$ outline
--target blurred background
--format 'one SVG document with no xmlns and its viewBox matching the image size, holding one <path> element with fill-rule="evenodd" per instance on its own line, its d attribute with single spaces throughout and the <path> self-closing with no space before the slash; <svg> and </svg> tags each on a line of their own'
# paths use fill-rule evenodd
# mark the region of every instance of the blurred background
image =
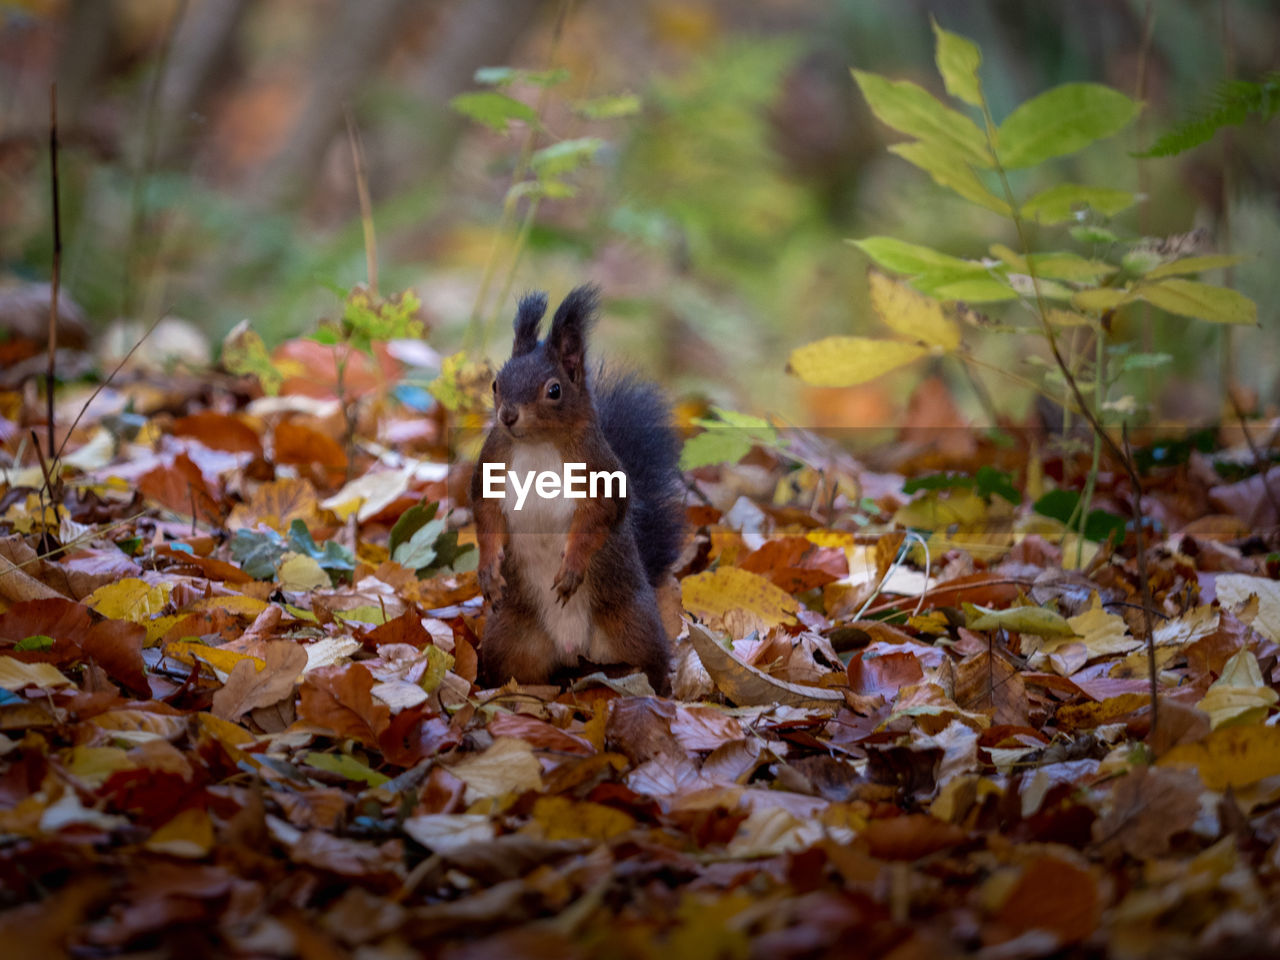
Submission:
<svg viewBox="0 0 1280 960">
<path fill-rule="evenodd" d="M 0 5 L 0 291 L 49 281 L 53 242 L 48 145 L 50 81 L 57 81 L 64 294 L 79 306 L 85 336 L 103 357 L 124 351 L 155 317 L 179 317 L 197 355 L 244 319 L 272 346 L 340 312 L 342 291 L 369 278 L 359 192 L 366 185 L 376 239 L 378 287 L 385 294 L 412 288 L 422 300 L 430 344 L 444 355 L 462 347 L 473 314 L 499 325 L 483 348 L 497 360 L 506 355 L 514 303 L 525 289 L 549 289 L 554 300 L 586 279 L 602 284 L 607 300 L 597 351 L 622 356 L 670 386 L 737 409 L 781 412 L 795 422 L 821 426 L 900 423 L 926 381 L 970 415 L 975 391 L 954 368 L 913 366 L 858 389 L 807 389 L 784 372 L 788 351 L 825 334 L 885 334 L 867 306 L 866 258 L 845 239 L 883 233 L 974 258 L 995 242 L 1017 244 L 1007 221 L 954 198 L 884 147 L 899 138 L 872 119 L 849 74 L 850 66 L 914 80 L 941 96 L 928 17 L 982 46 L 982 75 L 997 120 L 1015 104 L 1063 81 L 1105 82 L 1149 104 L 1137 125 L 1050 169 L 1053 179 L 1014 184 L 1024 194 L 1065 179 L 1144 191 L 1147 202 L 1115 219 L 1114 231 L 1133 238 L 1207 229 L 1211 248 L 1254 256 L 1229 279 L 1260 304 L 1261 329 L 1234 331 L 1161 315 L 1150 331 L 1116 331 L 1176 357 L 1142 398 L 1155 418 L 1193 424 L 1219 416 L 1223 376 L 1232 377 L 1263 412 L 1276 402 L 1280 236 L 1280 124 L 1253 119 L 1176 158 L 1138 161 L 1130 154 L 1207 104 L 1224 78 L 1257 79 L 1278 66 L 1280 6 L 1268 0 L 971 0 L 755 0 L 32 0 Z M 553 78 L 523 75 L 498 90 L 528 105 L 541 120 L 497 131 L 449 106 L 457 95 L 496 88 L 476 83 L 477 69 L 565 70 Z M 503 200 L 534 149 L 587 139 L 591 148 L 548 175 L 560 185 L 537 199 Z M 1000 411 L 1021 419 L 1032 405 L 1029 392 L 994 373 L 983 382 Z M 1026 342 L 995 338 L 978 345 L 996 371 L 1025 363 Z M 1060 227 L 1035 238 L 1042 250 L 1072 246 Z M 524 231 L 528 246 L 512 268 L 510 240 Z"/>
</svg>

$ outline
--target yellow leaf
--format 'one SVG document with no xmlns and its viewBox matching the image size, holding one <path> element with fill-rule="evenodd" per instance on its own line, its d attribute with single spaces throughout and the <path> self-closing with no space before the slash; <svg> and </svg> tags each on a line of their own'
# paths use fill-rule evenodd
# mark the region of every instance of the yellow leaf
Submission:
<svg viewBox="0 0 1280 960">
<path fill-rule="evenodd" d="M 229 674 L 240 660 L 251 660 L 256 670 L 260 671 L 265 668 L 265 663 L 262 659 L 249 655 L 189 641 L 175 641 L 165 646 L 165 655 L 188 665 L 193 665 L 198 660 L 208 664 L 224 674 Z"/>
<path fill-rule="evenodd" d="M 726 615 L 733 611 L 740 611 L 748 614 L 763 631 L 777 625 L 795 623 L 793 614 L 798 606 L 797 601 L 763 576 L 739 568 L 724 566 L 683 579 L 680 585 L 684 609 L 714 626 L 722 626 Z"/>
<path fill-rule="evenodd" d="M 1219 269 L 1235 265 L 1250 258 L 1244 255 L 1226 255 L 1218 254 L 1184 258 L 1166 263 L 1147 272 L 1144 277 L 1149 280 L 1171 276 L 1195 273 Z"/>
<path fill-rule="evenodd" d="M 1184 646 L 1217 631 L 1220 619 L 1218 611 L 1209 604 L 1204 604 L 1189 611 L 1180 617 L 1166 621 L 1156 626 L 1153 632 L 1154 646 L 1174 645 Z"/>
<path fill-rule="evenodd" d="M 331 585 L 329 577 L 314 558 L 303 554 L 290 553 L 285 555 L 277 570 L 277 581 L 282 589 L 291 592 L 301 592 L 313 590 Z"/>
<path fill-rule="evenodd" d="M 86 604 L 108 619 L 124 620 L 144 624 L 163 611 L 169 600 L 172 584 L 164 583 L 153 586 L 138 578 L 126 578 L 99 588 L 84 599 Z"/>
<path fill-rule="evenodd" d="M 1070 623 L 1058 613 L 1047 608 L 1035 606 L 1016 607 L 1003 610 L 992 610 L 964 602 L 962 606 L 968 620 L 967 627 L 972 630 L 983 631 L 1001 628 L 1012 631 L 1049 637 L 1076 638 L 1076 634 Z"/>
<path fill-rule="evenodd" d="M 870 299 L 873 307 L 884 323 L 894 330 L 930 346 L 938 347 L 947 352 L 953 352 L 960 344 L 960 333 L 958 325 L 944 314 L 940 303 L 879 271 L 872 271 L 869 275 Z"/>
<path fill-rule="evenodd" d="M 1048 308 L 1047 317 L 1050 324 L 1054 326 L 1070 327 L 1083 326 L 1096 326 L 1096 321 L 1073 311 L 1057 308 Z"/>
<path fill-rule="evenodd" d="M 1222 791 L 1229 787 L 1237 788 L 1246 786 L 1267 778 L 1280 775 L 1280 727 L 1250 725 L 1246 726 L 1229 726 L 1215 730 L 1200 742 L 1176 746 L 1160 758 L 1157 765 L 1195 767 L 1206 786 L 1213 790 Z"/>
<path fill-rule="evenodd" d="M 1174 314 L 1212 322 L 1257 325 L 1257 305 L 1252 299 L 1231 289 L 1175 277 L 1142 284 L 1134 292 L 1148 303 Z"/>
<path fill-rule="evenodd" d="M 918 529 L 937 530 L 959 525 L 963 528 L 973 528 L 983 524 L 988 518 L 990 507 L 984 499 L 970 488 L 946 491 L 928 491 L 898 510 L 893 517 L 895 524 Z"/>
<path fill-rule="evenodd" d="M 1072 295 L 1071 302 L 1074 307 L 1087 312 L 1100 313 L 1117 308 L 1132 299 L 1131 292 L 1127 290 L 1108 288 L 1081 290 Z"/>
<path fill-rule="evenodd" d="M 266 602 L 252 597 L 240 595 L 213 597 L 202 599 L 189 605 L 186 609 L 191 612 L 195 612 L 218 609 L 233 615 L 249 617 L 255 617 L 270 605 Z"/>
<path fill-rule="evenodd" d="M 207 813 L 201 808 L 192 807 L 182 811 L 155 831 L 144 845 L 148 850 L 173 856 L 197 860 L 207 855 L 213 847 L 214 835 L 212 823 Z"/>
<path fill-rule="evenodd" d="M 541 765 L 528 742 L 519 738 L 499 737 L 482 753 L 472 755 L 448 769 L 467 785 L 465 802 L 469 804 L 480 798 L 499 797 L 507 794 L 542 789 Z"/>
<path fill-rule="evenodd" d="M 1224 666 L 1222 674 L 1210 687 L 1205 696 L 1196 706 L 1209 716 L 1212 730 L 1229 725 L 1250 724 L 1264 720 L 1269 710 L 1280 698 L 1280 694 L 1266 685 L 1256 658 L 1251 651 L 1242 649 L 1230 658 Z"/>
<path fill-rule="evenodd" d="M 598 843 L 604 843 L 632 829 L 636 821 L 626 813 L 609 806 L 587 801 L 576 802 L 562 796 L 542 796 L 534 804 L 531 817 L 542 827 L 547 840 L 588 839 Z"/>
<path fill-rule="evenodd" d="M 928 348 L 913 343 L 848 336 L 833 336 L 802 346 L 793 351 L 789 359 L 789 370 L 812 386 L 842 387 L 864 383 L 926 355 L 930 352 Z"/>
<path fill-rule="evenodd" d="M 1274 642 L 1280 643 L 1280 582 L 1261 577 L 1238 574 L 1220 574 L 1215 580 L 1215 588 L 1218 599 L 1224 607 L 1237 611 L 1246 604 L 1251 596 L 1256 595 L 1258 599 L 1258 611 L 1251 623 L 1252 627 Z"/>
<path fill-rule="evenodd" d="M 66 761 L 66 767 L 69 773 L 92 787 L 100 786 L 112 774 L 118 771 L 132 768 L 134 764 L 123 749 L 116 747 L 97 747 L 82 745 L 72 748 Z"/>
<path fill-rule="evenodd" d="M 27 663 L 8 656 L 1 656 L 0 661 L 0 688 L 10 691 L 18 691 L 30 685 L 45 690 L 62 686 L 72 685 L 72 681 L 67 678 L 52 664 L 39 662 Z"/>
<path fill-rule="evenodd" d="M 1122 617 L 1108 612 L 1101 607 L 1095 594 L 1093 606 L 1084 612 L 1068 619 L 1068 623 L 1081 639 L 1087 648 L 1090 658 L 1127 652 L 1141 646 L 1142 642 L 1128 634 L 1127 625 Z"/>
</svg>

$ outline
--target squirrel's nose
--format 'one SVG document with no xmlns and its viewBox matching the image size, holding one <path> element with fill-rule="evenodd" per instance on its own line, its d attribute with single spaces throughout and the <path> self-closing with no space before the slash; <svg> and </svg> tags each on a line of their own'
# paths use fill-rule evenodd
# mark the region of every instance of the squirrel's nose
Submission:
<svg viewBox="0 0 1280 960">
<path fill-rule="evenodd" d="M 511 406 L 503 405 L 499 411 L 499 417 L 501 421 L 505 426 L 509 427 L 515 424 L 519 417 L 519 411 Z"/>
</svg>

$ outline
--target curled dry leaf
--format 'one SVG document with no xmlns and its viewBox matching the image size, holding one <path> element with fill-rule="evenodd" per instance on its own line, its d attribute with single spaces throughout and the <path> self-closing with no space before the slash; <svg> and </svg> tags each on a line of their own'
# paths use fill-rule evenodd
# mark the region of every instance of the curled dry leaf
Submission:
<svg viewBox="0 0 1280 960">
<path fill-rule="evenodd" d="M 807 687 L 773 679 L 761 671 L 744 663 L 727 650 L 708 632 L 696 624 L 691 624 L 689 628 L 690 640 L 715 684 L 729 700 L 741 706 L 779 703 L 794 706 L 826 708 L 833 711 L 844 704 L 845 698 L 839 691 L 815 687 Z"/>
</svg>

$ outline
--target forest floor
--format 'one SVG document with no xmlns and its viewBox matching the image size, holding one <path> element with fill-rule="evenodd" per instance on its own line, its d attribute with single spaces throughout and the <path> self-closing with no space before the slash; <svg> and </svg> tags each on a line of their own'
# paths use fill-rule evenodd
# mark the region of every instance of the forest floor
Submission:
<svg viewBox="0 0 1280 960">
<path fill-rule="evenodd" d="M 486 632 L 464 508 L 436 510 L 464 487 L 469 469 L 446 446 L 456 413 L 407 410 L 352 365 L 342 405 L 313 371 L 311 390 L 266 397 L 249 380 L 210 375 L 125 376 L 93 397 L 68 387 L 56 408 L 60 456 L 50 458 L 34 393 L 2 395 L 0 435 L 11 458 L 0 478 L 0 932 L 8 958 L 72 956 L 788 958 L 856 955 L 867 958 L 1280 956 L 1280 645 L 1277 515 L 1263 425 L 1141 450 L 1145 542 L 1139 545 L 1129 479 L 1103 458 L 1086 541 L 1065 527 L 1089 472 L 1089 445 L 1041 433 L 1006 442 L 959 430 L 902 438 L 877 471 L 810 433 L 688 473 L 690 542 L 680 563 L 673 695 L 656 697 L 640 677 L 587 677 L 572 687 L 476 687 L 477 652 Z"/>
</svg>

